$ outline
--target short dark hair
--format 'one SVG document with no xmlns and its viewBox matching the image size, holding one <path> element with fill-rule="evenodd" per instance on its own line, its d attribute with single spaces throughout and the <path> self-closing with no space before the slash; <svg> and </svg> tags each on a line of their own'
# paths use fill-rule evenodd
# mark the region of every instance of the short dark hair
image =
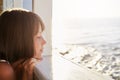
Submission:
<svg viewBox="0 0 120 80">
<path fill-rule="evenodd" d="M 23 59 L 29 58 L 33 57 L 34 53 L 34 45 L 33 41 L 34 35 L 36 35 L 38 32 L 39 28 L 41 28 L 43 32 L 44 28 L 44 25 L 40 17 L 36 14 L 32 12 L 20 9 L 14 9 L 12 10 L 8 10 L 3 12 L 0 16 L 0 54 L 4 54 L 5 58 L 11 63 L 12 63 L 18 60 Z"/>
</svg>

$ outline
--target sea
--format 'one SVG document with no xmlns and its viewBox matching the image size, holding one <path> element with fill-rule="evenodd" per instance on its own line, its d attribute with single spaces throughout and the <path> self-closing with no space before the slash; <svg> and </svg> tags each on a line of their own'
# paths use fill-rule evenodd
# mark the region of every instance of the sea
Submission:
<svg viewBox="0 0 120 80">
<path fill-rule="evenodd" d="M 120 18 L 96 18 L 84 19 L 77 18 L 73 19 L 67 19 L 63 20 L 60 24 L 60 27 L 58 23 L 58 25 L 53 31 L 53 44 L 54 42 L 56 46 L 57 45 L 56 43 L 71 45 L 84 45 L 93 47 L 104 54 L 104 53 L 113 54 L 115 53 L 120 54 Z"/>
</svg>

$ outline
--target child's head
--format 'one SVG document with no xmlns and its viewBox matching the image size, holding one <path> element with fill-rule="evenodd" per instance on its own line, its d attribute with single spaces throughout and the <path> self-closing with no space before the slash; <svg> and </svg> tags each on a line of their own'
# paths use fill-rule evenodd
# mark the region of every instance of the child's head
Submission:
<svg viewBox="0 0 120 80">
<path fill-rule="evenodd" d="M 0 60 L 0 80 L 15 80 L 14 70 L 13 70 L 11 65 L 7 62 L 4 60 Z"/>
<path fill-rule="evenodd" d="M 45 27 L 44 28 L 44 24 L 41 19 L 38 15 L 32 12 L 21 9 L 10 9 L 12 10 L 7 10 L 2 13 L 1 12 L 0 19 L 0 52 L 6 54 L 7 56 L 8 61 L 11 63 L 13 63 L 19 60 L 29 58 L 35 57 L 33 58 L 41 59 L 41 54 L 43 50 L 43 46 L 45 43 L 45 41 L 42 36 L 42 33 Z"/>
</svg>

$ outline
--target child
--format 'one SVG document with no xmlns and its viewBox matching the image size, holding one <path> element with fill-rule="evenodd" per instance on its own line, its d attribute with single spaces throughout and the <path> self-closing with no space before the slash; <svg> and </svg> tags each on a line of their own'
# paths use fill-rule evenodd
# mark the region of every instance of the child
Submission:
<svg viewBox="0 0 120 80">
<path fill-rule="evenodd" d="M 13 70 L 11 65 L 5 60 L 0 60 L 0 80 L 15 80 L 14 70 Z"/>
</svg>

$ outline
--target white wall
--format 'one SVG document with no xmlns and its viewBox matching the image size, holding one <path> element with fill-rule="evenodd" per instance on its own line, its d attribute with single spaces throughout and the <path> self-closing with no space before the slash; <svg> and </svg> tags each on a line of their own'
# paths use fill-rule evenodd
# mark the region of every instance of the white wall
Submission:
<svg viewBox="0 0 120 80">
<path fill-rule="evenodd" d="M 42 55 L 51 55 L 52 54 L 51 50 L 52 52 L 51 38 L 51 32 L 52 18 L 52 0 L 34 0 L 34 12 L 38 14 L 42 19 L 45 24 L 46 27 L 44 33 L 45 38 L 47 42 L 47 43 L 45 47 L 44 54 Z"/>
</svg>

